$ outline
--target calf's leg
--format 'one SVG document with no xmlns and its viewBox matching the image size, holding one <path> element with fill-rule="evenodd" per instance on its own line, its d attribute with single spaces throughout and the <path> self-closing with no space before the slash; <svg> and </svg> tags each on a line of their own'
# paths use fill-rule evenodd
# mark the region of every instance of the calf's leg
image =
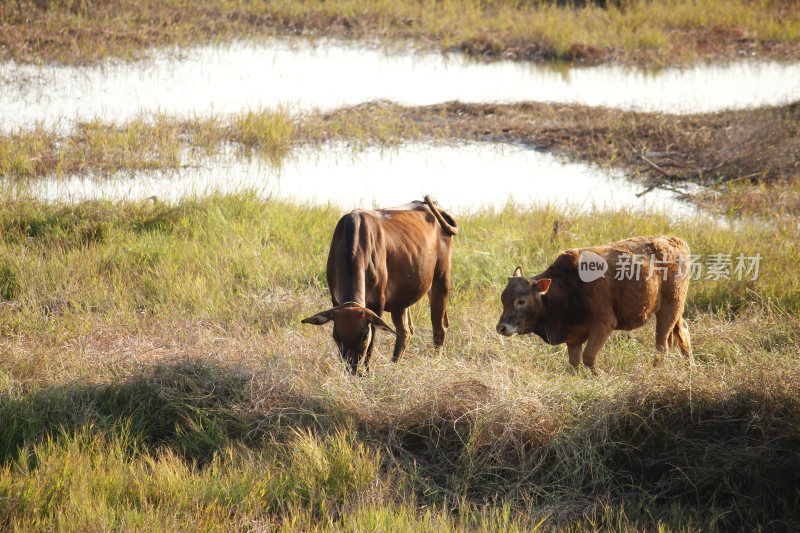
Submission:
<svg viewBox="0 0 800 533">
<path fill-rule="evenodd" d="M 572 367 L 574 373 L 577 373 L 581 360 L 582 344 L 578 343 L 579 344 L 567 344 L 568 355 L 569 357 L 569 362 Z"/>
<path fill-rule="evenodd" d="M 676 342 L 684 355 L 689 356 L 691 352 L 688 330 L 685 325 L 681 317 L 683 310 L 683 304 L 675 300 L 662 301 L 661 306 L 656 313 L 655 347 L 659 352 L 666 353 Z"/>
<path fill-rule="evenodd" d="M 669 306 L 663 306 L 656 314 L 655 349 L 662 353 L 666 353 L 669 348 L 669 337 L 672 332 L 676 322 L 675 321 L 673 312 L 669 311 L 665 312 L 663 308 Z"/>
<path fill-rule="evenodd" d="M 599 324 L 594 326 L 590 329 L 588 339 L 582 355 L 583 363 L 591 370 L 593 375 L 598 375 L 595 365 L 596 357 L 602 347 L 612 332 L 614 327 L 603 324 Z"/>
</svg>

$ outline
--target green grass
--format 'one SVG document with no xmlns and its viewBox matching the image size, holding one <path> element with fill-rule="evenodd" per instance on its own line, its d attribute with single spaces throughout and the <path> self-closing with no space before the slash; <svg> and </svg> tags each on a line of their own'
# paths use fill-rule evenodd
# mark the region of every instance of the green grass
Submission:
<svg viewBox="0 0 800 533">
<path fill-rule="evenodd" d="M 619 61 L 660 65 L 710 59 L 732 59 L 744 56 L 783 59 L 800 55 L 800 22 L 795 3 L 789 0 L 757 1 L 626 0 L 601 2 L 573 2 L 501 0 L 497 1 L 458 0 L 440 1 L 358 0 L 243 2 L 219 0 L 157 2 L 150 0 L 100 0 L 66 1 L 13 0 L 0 5 L 0 23 L 4 28 L 0 42 L 0 57 L 32 62 L 54 60 L 72 63 L 94 62 L 109 56 L 128 58 L 143 56 L 149 46 L 184 45 L 246 37 L 264 38 L 278 33 L 378 39 L 388 42 L 413 40 L 418 44 L 446 50 L 463 50 L 473 54 L 541 60 Z"/>
<path fill-rule="evenodd" d="M 244 305 L 257 294 L 277 287 L 292 294 L 306 286 L 324 288 L 324 266 L 330 231 L 340 214 L 336 209 L 265 202 L 248 195 L 185 201 L 179 204 L 90 202 L 73 206 L 50 205 L 28 200 L 6 201 L 0 214 L 5 278 L 12 280 L 17 303 L 33 311 L 44 303 L 43 298 L 68 301 L 79 309 L 102 308 L 107 316 L 146 310 L 156 313 L 182 311 L 215 320 L 240 319 L 256 322 L 252 305 Z M 794 313 L 800 310 L 800 281 L 785 275 L 800 259 L 800 250 L 789 244 L 797 241 L 797 228 L 792 224 L 751 223 L 734 232 L 699 214 L 697 220 L 674 223 L 664 216 L 627 211 L 588 214 L 554 208 L 528 209 L 511 205 L 500 211 L 480 211 L 466 218 L 467 229 L 454 254 L 454 286 L 458 295 L 493 290 L 520 263 L 529 271 L 545 269 L 560 249 L 610 241 L 638 234 L 674 233 L 683 237 L 706 264 L 710 254 L 726 254 L 762 257 L 758 280 L 737 280 L 731 269 L 729 279 L 696 281 L 688 301 L 690 309 L 715 312 L 742 309 L 755 299 Z M 554 221 L 559 220 L 559 233 L 554 237 L 551 231 Z"/>
<path fill-rule="evenodd" d="M 246 156 L 256 151 L 264 159 L 276 164 L 290 152 L 295 122 L 284 109 L 271 110 L 248 110 L 232 116 L 224 121 L 213 116 L 182 121 L 163 115 L 141 117 L 119 124 L 96 121 L 79 123 L 71 133 L 63 134 L 39 126 L 33 129 L 0 134 L 0 176 L 25 178 L 49 175 L 92 174 L 96 176 L 104 176 L 123 169 L 143 170 L 180 167 L 192 160 L 193 154 L 214 155 L 232 144 L 239 147 Z"/>
<path fill-rule="evenodd" d="M 799 258 L 797 225 L 774 228 L 757 224 L 734 231 L 702 219 L 674 223 L 657 214 L 618 212 L 581 213 L 567 209 L 514 206 L 457 217 L 461 230 L 454 247 L 450 328 L 443 358 L 433 358 L 428 310 L 423 303 L 412 308 L 417 331 L 402 362 L 390 364 L 391 338 L 380 336 L 372 375 L 358 380 L 347 376 L 326 329 L 300 325 L 300 319 L 330 304 L 323 274 L 327 245 L 340 210 L 267 201 L 247 194 L 193 199 L 174 204 L 93 202 L 69 206 L 8 199 L 0 205 L 0 248 L 4 282 L 15 287 L 0 305 L 0 480 L 0 523 L 11 529 L 126 530 L 404 530 L 681 531 L 746 529 L 796 523 L 800 389 L 796 360 L 800 323 L 799 281 L 791 273 Z M 541 271 L 563 249 L 652 232 L 683 236 L 695 253 L 738 252 L 763 255 L 761 276 L 754 282 L 700 280 L 691 284 L 687 314 L 697 363 L 691 367 L 674 352 L 653 367 L 653 326 L 614 335 L 599 356 L 600 378 L 568 374 L 565 350 L 531 338 L 500 339 L 494 332 L 504 280 L 518 263 L 531 273 Z"/>
</svg>

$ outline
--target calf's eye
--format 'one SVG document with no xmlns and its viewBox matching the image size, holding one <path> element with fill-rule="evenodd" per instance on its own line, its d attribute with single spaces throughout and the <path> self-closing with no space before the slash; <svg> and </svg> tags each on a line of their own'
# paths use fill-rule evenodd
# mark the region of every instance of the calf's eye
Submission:
<svg viewBox="0 0 800 533">
<path fill-rule="evenodd" d="M 517 307 L 521 307 L 525 305 L 526 304 L 526 300 L 522 299 L 518 299 L 515 303 L 516 308 Z"/>
</svg>

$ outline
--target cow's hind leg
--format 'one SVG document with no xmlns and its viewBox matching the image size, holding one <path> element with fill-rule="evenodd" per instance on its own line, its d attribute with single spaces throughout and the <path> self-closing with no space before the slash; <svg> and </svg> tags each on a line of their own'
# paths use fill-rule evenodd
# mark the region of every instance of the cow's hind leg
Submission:
<svg viewBox="0 0 800 533">
<path fill-rule="evenodd" d="M 391 313 L 391 317 L 397 334 L 392 359 L 392 361 L 396 363 L 403 354 L 408 344 L 411 335 L 413 331 L 413 326 L 411 322 L 410 310 L 407 307 L 405 310 Z"/>
<path fill-rule="evenodd" d="M 444 277 L 434 281 L 428 294 L 430 304 L 433 335 L 434 350 L 437 356 L 441 356 L 445 340 L 447 327 L 449 326 L 449 321 L 447 317 L 446 309 L 449 297 L 450 283 L 448 278 Z"/>
</svg>

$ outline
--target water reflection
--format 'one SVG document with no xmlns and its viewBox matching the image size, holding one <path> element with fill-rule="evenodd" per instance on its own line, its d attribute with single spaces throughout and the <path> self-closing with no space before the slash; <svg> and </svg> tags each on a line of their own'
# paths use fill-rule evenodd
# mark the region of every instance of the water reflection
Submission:
<svg viewBox="0 0 800 533">
<path fill-rule="evenodd" d="M 202 166 L 171 171 L 122 173 L 110 179 L 98 180 L 84 175 L 28 182 L 28 193 L 49 200 L 78 201 L 89 199 L 141 199 L 153 196 L 163 201 L 174 201 L 189 195 L 216 192 L 226 193 L 252 189 L 262 196 L 319 204 L 332 203 L 346 210 L 356 207 L 382 207 L 396 205 L 432 194 L 455 213 L 465 213 L 484 207 L 500 208 L 510 201 L 523 205 L 574 206 L 585 211 L 608 208 L 648 209 L 679 216 L 696 214 L 694 208 L 676 198 L 672 193 L 657 189 L 638 197 L 645 187 L 614 173 L 609 173 L 586 165 L 563 161 L 552 155 L 515 146 L 472 143 L 452 146 L 433 146 L 413 143 L 390 149 L 369 148 L 357 152 L 342 145 L 327 145 L 321 150 L 314 148 L 302 149 L 279 169 L 255 160 L 249 162 L 228 156 L 205 161 Z"/>
<path fill-rule="evenodd" d="M 146 113 L 160 112 L 183 115 L 225 114 L 251 108 L 289 104 L 299 109 L 316 108 L 326 109 L 378 99 L 387 99 L 405 104 L 420 105 L 456 100 L 475 102 L 550 101 L 682 113 L 783 103 L 800 97 L 800 65 L 746 62 L 663 70 L 657 73 L 615 66 L 582 67 L 559 71 L 547 66 L 508 61 L 478 63 L 459 55 L 391 53 L 379 49 L 327 40 L 318 41 L 274 39 L 262 44 L 238 43 L 227 46 L 199 46 L 178 54 L 156 52 L 152 60 L 135 63 L 110 62 L 100 67 L 33 66 L 10 63 L 0 64 L 0 127 L 6 130 L 28 127 L 38 122 L 68 126 L 76 119 L 124 120 Z"/>
</svg>

